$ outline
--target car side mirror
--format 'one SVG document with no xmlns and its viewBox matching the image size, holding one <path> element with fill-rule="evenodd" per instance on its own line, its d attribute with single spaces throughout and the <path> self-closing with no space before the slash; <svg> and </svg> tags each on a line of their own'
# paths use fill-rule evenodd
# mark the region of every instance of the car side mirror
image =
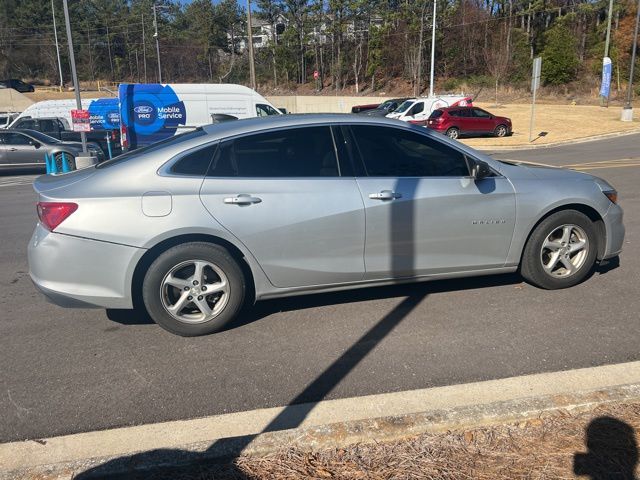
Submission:
<svg viewBox="0 0 640 480">
<path fill-rule="evenodd" d="M 470 173 L 472 178 L 477 181 L 483 179 L 492 175 L 493 173 L 491 169 L 487 163 L 483 161 L 477 160 L 471 160 L 471 164 Z"/>
<path fill-rule="evenodd" d="M 36 149 L 39 148 L 40 148 L 41 144 L 39 142 L 32 140 L 30 140 L 29 143 L 30 145 L 35 147 Z"/>
</svg>

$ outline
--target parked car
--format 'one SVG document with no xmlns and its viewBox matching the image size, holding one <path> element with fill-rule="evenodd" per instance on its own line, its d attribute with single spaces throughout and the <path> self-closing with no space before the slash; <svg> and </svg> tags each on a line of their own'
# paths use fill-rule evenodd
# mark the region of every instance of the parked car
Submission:
<svg viewBox="0 0 640 480">
<path fill-rule="evenodd" d="M 56 162 L 58 170 L 61 171 L 63 163 L 62 158 L 64 152 L 70 168 L 75 170 L 75 157 L 82 155 L 82 144 L 77 142 L 63 142 L 37 131 L 29 130 L 12 130 L 0 130 L 0 169 L 33 168 L 46 169 L 45 155 L 53 156 Z M 101 150 L 96 144 L 88 144 L 88 150 L 91 155 L 97 156 L 100 160 L 104 160 Z"/>
<path fill-rule="evenodd" d="M 8 79 L 4 80 L 0 80 L 0 88 L 10 88 L 22 93 L 34 92 L 34 88 L 33 85 L 28 84 L 19 79 Z"/>
<path fill-rule="evenodd" d="M 443 95 L 437 96 L 409 99 L 404 102 L 395 110 L 387 115 L 388 118 L 394 118 L 403 121 L 422 126 L 426 126 L 428 118 L 434 110 L 447 107 L 458 106 L 468 106 L 472 105 L 472 98 L 465 95 Z"/>
<path fill-rule="evenodd" d="M 21 117 L 14 122 L 8 129 L 26 129 L 38 131 L 56 139 L 68 142 L 77 142 L 81 141 L 81 133 L 71 130 L 65 119 L 61 118 L 53 117 L 48 118 L 44 117 L 39 118 Z M 85 133 L 87 140 L 88 141 L 99 146 L 103 153 L 102 158 L 108 158 L 109 147 L 114 157 L 122 152 L 120 144 L 120 131 L 115 130 L 93 130 Z"/>
<path fill-rule="evenodd" d="M 196 129 L 92 167 L 59 176 L 41 176 L 34 181 L 39 219 L 28 248 L 30 278 L 57 305 L 122 309 L 141 308 L 168 331 L 188 337 L 217 331 L 236 318 L 243 303 L 270 298 L 414 281 L 520 271 L 530 283 L 546 289 L 568 288 L 585 279 L 597 262 L 614 257 L 621 251 L 625 231 L 615 189 L 603 179 L 571 170 L 501 162 L 427 129 L 383 118 L 319 114 L 278 116 L 225 122 Z"/>
<path fill-rule="evenodd" d="M 361 112 L 361 114 L 369 116 L 376 116 L 383 117 L 390 113 L 394 112 L 401 104 L 407 100 L 407 98 L 398 98 L 396 99 L 391 99 L 387 100 L 373 109 L 371 109 Z"/>
<path fill-rule="evenodd" d="M 428 119 L 427 126 L 429 128 L 445 134 L 449 137 L 455 139 L 463 135 L 494 135 L 498 137 L 504 137 L 512 134 L 512 122 L 508 117 L 496 116 L 478 107 L 452 107 L 434 110 Z"/>
<path fill-rule="evenodd" d="M 379 103 L 375 103 L 373 104 L 366 104 L 353 106 L 351 110 L 351 113 L 360 113 L 377 108 L 380 104 Z"/>
</svg>

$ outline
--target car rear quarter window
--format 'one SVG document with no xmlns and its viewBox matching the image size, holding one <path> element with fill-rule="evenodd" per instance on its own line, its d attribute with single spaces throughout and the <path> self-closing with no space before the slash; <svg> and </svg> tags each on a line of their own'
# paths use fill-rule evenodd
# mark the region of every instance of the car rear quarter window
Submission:
<svg viewBox="0 0 640 480">
<path fill-rule="evenodd" d="M 469 171 L 464 155 L 433 138 L 406 130 L 389 127 L 356 125 L 351 127 L 354 133 L 360 156 L 365 167 L 368 176 L 385 177 L 450 177 L 469 176 Z"/>
<path fill-rule="evenodd" d="M 208 173 L 209 177 L 332 177 L 339 176 L 339 172 L 332 135 L 329 126 L 297 128 L 249 135 L 224 142 L 215 156 Z"/>
<path fill-rule="evenodd" d="M 207 172 L 212 159 L 217 149 L 218 143 L 199 148 L 188 153 L 181 157 L 174 163 L 170 169 L 170 173 L 178 175 L 200 176 L 204 176 Z"/>
</svg>

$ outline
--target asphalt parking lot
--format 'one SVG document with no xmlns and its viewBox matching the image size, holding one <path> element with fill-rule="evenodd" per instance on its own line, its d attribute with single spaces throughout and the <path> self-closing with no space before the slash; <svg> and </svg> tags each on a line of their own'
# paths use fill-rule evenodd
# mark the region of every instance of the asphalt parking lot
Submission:
<svg viewBox="0 0 640 480">
<path fill-rule="evenodd" d="M 527 285 L 516 275 L 434 282 L 266 301 L 247 311 L 233 328 L 219 334 L 197 338 L 181 338 L 169 334 L 147 320 L 124 311 L 67 310 L 48 304 L 34 289 L 27 274 L 26 247 L 36 219 L 30 176 L 0 177 L 0 366 L 0 442 L 36 438 L 121 426 L 187 418 L 302 402 L 430 387 L 638 360 L 640 293 L 640 149 L 640 135 L 526 152 L 499 153 L 495 156 L 559 165 L 572 165 L 602 177 L 618 188 L 628 234 L 620 263 L 599 268 L 587 282 L 568 290 L 549 292 Z"/>
</svg>

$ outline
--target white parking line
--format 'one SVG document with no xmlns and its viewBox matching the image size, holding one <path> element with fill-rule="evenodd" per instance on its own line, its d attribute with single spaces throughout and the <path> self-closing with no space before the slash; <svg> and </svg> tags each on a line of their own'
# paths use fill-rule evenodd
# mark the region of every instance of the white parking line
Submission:
<svg viewBox="0 0 640 480">
<path fill-rule="evenodd" d="M 0 176 L 0 188 L 5 187 L 24 185 L 31 185 L 35 178 L 39 175 L 30 175 L 26 176 Z"/>
</svg>

